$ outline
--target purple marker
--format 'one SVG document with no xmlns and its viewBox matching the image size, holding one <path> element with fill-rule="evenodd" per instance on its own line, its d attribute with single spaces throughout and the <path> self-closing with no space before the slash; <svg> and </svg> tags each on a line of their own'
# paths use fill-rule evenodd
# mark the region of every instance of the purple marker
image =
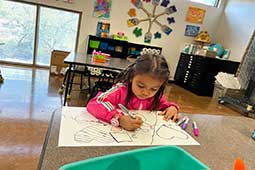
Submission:
<svg viewBox="0 0 255 170">
<path fill-rule="evenodd" d="M 185 121 L 182 125 L 182 129 L 185 130 L 187 127 L 189 122 L 189 118 L 187 117 Z"/>
<path fill-rule="evenodd" d="M 194 135 L 197 136 L 199 135 L 199 130 L 195 121 L 192 122 L 194 123 L 192 123 Z"/>
</svg>

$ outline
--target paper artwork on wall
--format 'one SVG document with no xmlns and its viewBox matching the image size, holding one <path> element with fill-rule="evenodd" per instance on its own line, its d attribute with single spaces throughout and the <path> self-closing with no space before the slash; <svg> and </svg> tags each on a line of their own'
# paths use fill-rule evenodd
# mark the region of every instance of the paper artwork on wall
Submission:
<svg viewBox="0 0 255 170">
<path fill-rule="evenodd" d="M 97 25 L 96 36 L 101 37 L 107 38 L 109 36 L 110 28 L 110 23 L 101 22 L 99 21 Z"/>
<path fill-rule="evenodd" d="M 146 16 L 145 18 L 137 18 L 139 17 L 134 18 L 135 16 L 132 18 L 128 19 L 127 22 L 128 27 L 133 27 L 138 25 L 143 22 L 147 22 L 148 24 L 148 29 L 146 33 L 145 31 L 144 38 L 144 42 L 149 44 L 154 36 L 154 39 L 160 39 L 161 35 L 157 34 L 155 35 L 156 32 L 152 32 L 151 28 L 152 28 L 153 25 L 156 25 L 161 31 L 167 35 L 169 35 L 173 31 L 169 26 L 164 24 L 159 18 L 163 16 L 168 16 L 176 12 L 177 12 L 176 6 L 174 5 L 169 5 L 171 1 L 167 0 L 162 0 L 160 3 L 160 0 L 151 0 L 153 1 L 147 0 L 131 0 L 131 3 L 135 6 L 137 10 L 141 10 Z M 174 17 L 168 17 L 165 20 L 169 25 L 175 23 L 175 21 Z M 144 3 L 151 3 L 152 7 L 149 10 L 145 8 Z M 133 32 L 136 37 L 140 37 L 141 35 L 137 32 L 136 28 Z M 131 14 L 131 8 L 128 13 L 130 17 L 132 17 L 130 14 Z M 161 11 L 156 8 L 162 7 Z"/>
<path fill-rule="evenodd" d="M 100 18 L 107 19 L 111 18 L 110 17 L 110 13 L 112 2 L 112 0 L 94 0 L 94 7 L 93 16 Z"/>
<path fill-rule="evenodd" d="M 186 25 L 185 32 L 185 36 L 187 36 L 194 37 L 198 35 L 200 28 L 199 26 L 190 25 Z"/>
<path fill-rule="evenodd" d="M 186 18 L 186 21 L 191 23 L 195 23 L 202 24 L 205 16 L 206 10 L 204 9 L 199 8 L 195 7 L 189 7 Z"/>
<path fill-rule="evenodd" d="M 128 15 L 131 17 L 135 17 L 136 15 L 136 10 L 134 8 L 130 8 L 128 12 Z"/>
<path fill-rule="evenodd" d="M 142 28 L 140 28 L 136 27 L 133 31 L 133 34 L 137 37 L 143 36 L 142 35 Z"/>
</svg>

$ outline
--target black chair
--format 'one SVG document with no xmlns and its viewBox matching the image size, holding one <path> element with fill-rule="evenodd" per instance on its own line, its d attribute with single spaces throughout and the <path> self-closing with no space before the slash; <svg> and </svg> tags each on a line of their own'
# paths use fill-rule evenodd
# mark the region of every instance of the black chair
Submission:
<svg viewBox="0 0 255 170">
<path fill-rule="evenodd" d="M 90 71 L 87 66 L 78 66 L 73 69 L 72 68 L 70 73 L 69 67 L 67 70 L 65 74 L 65 76 L 62 84 L 59 90 L 59 94 L 61 94 L 62 95 L 65 89 L 67 91 L 67 95 L 66 99 L 69 100 L 71 99 L 71 93 L 73 84 L 77 84 L 80 85 L 80 90 L 82 90 L 83 84 L 83 76 L 87 76 L 88 80 L 88 88 L 85 90 L 88 90 L 90 94 L 91 90 L 90 81 L 91 75 Z M 69 89 L 66 88 L 66 83 L 68 74 L 72 74 L 69 76 L 71 76 Z M 78 75 L 76 74 L 80 74 L 80 83 L 75 83 L 74 80 L 75 75 Z"/>
<path fill-rule="evenodd" d="M 96 81 L 95 82 L 94 87 L 93 85 L 92 91 L 90 95 L 89 100 L 95 96 L 96 96 L 96 94 L 100 91 L 104 92 L 111 88 L 114 84 L 116 79 L 119 74 L 119 72 L 118 71 L 110 70 L 101 70 L 101 74 L 99 75 L 99 79 Z"/>
</svg>

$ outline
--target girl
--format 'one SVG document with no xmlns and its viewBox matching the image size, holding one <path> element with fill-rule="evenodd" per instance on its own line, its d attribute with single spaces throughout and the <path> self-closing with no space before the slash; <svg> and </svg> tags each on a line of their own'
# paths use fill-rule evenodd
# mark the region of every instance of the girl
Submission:
<svg viewBox="0 0 255 170">
<path fill-rule="evenodd" d="M 174 121 L 178 118 L 178 114 L 179 106 L 176 104 L 171 102 L 167 102 L 166 98 L 163 94 L 166 85 L 170 74 L 168 65 L 164 57 L 160 55 L 152 54 L 145 54 L 138 57 L 134 63 L 127 67 L 124 71 L 120 73 L 119 78 L 116 85 L 107 91 L 103 93 L 98 93 L 94 98 L 90 100 L 87 106 L 87 110 L 98 119 L 108 122 L 115 126 L 119 126 L 127 130 L 134 130 L 138 128 L 142 125 L 143 121 L 140 117 L 136 116 L 135 119 L 130 117 L 123 114 L 118 107 L 118 103 L 119 104 L 125 105 L 128 109 L 133 110 L 161 110 L 160 115 L 164 115 L 164 119 L 168 121 L 170 118 Z"/>
</svg>

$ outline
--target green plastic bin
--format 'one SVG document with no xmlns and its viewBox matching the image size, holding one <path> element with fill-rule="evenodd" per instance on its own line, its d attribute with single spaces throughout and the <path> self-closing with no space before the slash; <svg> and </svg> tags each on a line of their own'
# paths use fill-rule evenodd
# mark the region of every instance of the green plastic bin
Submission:
<svg viewBox="0 0 255 170">
<path fill-rule="evenodd" d="M 176 146 L 157 146 L 159 147 L 154 147 L 138 149 L 109 155 L 98 157 L 76 162 L 64 165 L 59 170 L 209 170 L 209 168 L 184 150 Z"/>
<path fill-rule="evenodd" d="M 89 47 L 91 48 L 98 49 L 100 42 L 101 41 L 91 40 L 89 42 Z"/>
</svg>

